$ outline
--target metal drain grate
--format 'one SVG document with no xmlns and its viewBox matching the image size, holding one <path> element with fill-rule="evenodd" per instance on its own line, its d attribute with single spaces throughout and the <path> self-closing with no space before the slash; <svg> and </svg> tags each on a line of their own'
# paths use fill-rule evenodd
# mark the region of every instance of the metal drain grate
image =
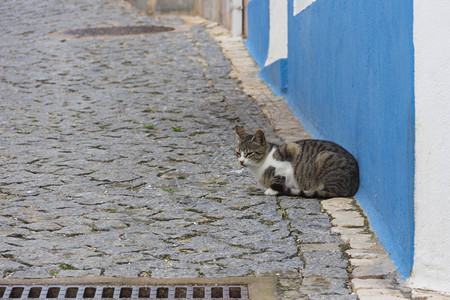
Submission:
<svg viewBox="0 0 450 300">
<path fill-rule="evenodd" d="M 139 34 L 144 34 L 165 32 L 174 30 L 174 28 L 165 26 L 160 26 L 151 25 L 147 26 L 121 26 L 103 27 L 99 27 L 79 29 L 65 31 L 64 34 L 72 35 L 77 37 L 108 36 L 119 36 Z"/>
<path fill-rule="evenodd" d="M 132 286 L 92 285 L 93 286 L 86 285 L 82 286 L 78 285 L 0 285 L 0 299 L 175 299 L 179 300 L 186 299 L 234 299 L 249 300 L 247 285 L 181 285 L 177 286 L 159 285 Z"/>
</svg>

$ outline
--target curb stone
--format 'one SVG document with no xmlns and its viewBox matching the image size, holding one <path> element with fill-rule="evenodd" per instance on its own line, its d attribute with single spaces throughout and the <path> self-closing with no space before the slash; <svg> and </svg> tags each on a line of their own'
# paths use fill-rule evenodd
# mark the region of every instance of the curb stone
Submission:
<svg viewBox="0 0 450 300">
<path fill-rule="evenodd" d="M 400 280 L 400 276 L 382 245 L 370 227 L 367 217 L 354 198 L 334 198 L 321 201 L 322 210 L 330 215 L 333 225 L 332 232 L 338 233 L 340 238 L 347 248 L 345 252 L 349 259 L 348 271 L 351 279 L 351 287 L 360 300 L 379 299 L 450 299 L 449 296 L 426 290 L 412 289 L 404 282 Z M 286 142 L 290 142 L 313 137 L 305 129 L 289 108 L 283 97 L 275 96 L 268 86 L 259 77 L 259 68 L 248 51 L 241 38 L 232 37 L 226 28 L 200 17 L 184 16 L 184 21 L 189 24 L 202 24 L 206 26 L 211 37 L 217 41 L 226 57 L 231 61 L 232 70 L 228 76 L 239 81 L 241 87 L 245 93 L 251 96 L 271 122 L 277 135 Z M 295 297 L 298 293 L 291 290 L 285 295 Z M 289 284 L 282 281 L 282 286 Z"/>
</svg>

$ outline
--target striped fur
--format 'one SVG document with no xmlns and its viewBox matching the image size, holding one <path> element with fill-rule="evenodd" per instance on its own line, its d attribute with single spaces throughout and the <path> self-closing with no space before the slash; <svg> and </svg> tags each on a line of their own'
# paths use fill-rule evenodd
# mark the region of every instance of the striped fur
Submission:
<svg viewBox="0 0 450 300">
<path fill-rule="evenodd" d="M 335 197 L 350 197 L 356 194 L 359 187 L 359 170 L 357 161 L 350 153 L 340 146 L 332 142 L 320 140 L 303 140 L 293 143 L 285 144 L 280 146 L 267 142 L 264 134 L 260 129 L 253 135 L 249 135 L 243 127 L 236 126 L 236 132 L 239 138 L 239 144 L 236 150 L 241 165 L 248 167 L 255 177 L 260 185 L 266 189 L 265 194 L 270 195 L 296 195 L 306 197 L 328 198 Z"/>
</svg>

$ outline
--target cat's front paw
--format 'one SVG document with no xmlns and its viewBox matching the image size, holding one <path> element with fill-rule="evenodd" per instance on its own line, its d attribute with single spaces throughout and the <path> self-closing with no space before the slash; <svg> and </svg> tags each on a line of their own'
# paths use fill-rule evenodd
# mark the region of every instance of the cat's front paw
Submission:
<svg viewBox="0 0 450 300">
<path fill-rule="evenodd" d="M 265 195 L 274 196 L 278 195 L 279 192 L 274 190 L 270 188 L 268 189 L 264 192 Z"/>
</svg>

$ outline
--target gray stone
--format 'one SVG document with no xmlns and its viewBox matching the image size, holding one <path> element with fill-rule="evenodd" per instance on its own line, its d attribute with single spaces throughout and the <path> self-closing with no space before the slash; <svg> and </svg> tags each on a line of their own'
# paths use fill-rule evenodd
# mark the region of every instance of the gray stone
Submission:
<svg viewBox="0 0 450 300">
<path fill-rule="evenodd" d="M 146 269 L 142 269 L 138 264 L 126 264 L 122 265 L 114 265 L 109 267 L 105 269 L 102 275 L 109 277 L 137 277 Z"/>
<path fill-rule="evenodd" d="M 258 263 L 252 266 L 251 267 L 254 272 L 256 276 L 262 276 L 272 274 L 275 272 L 276 274 L 291 273 L 297 273 L 303 268 L 303 262 L 297 257 L 292 259 L 288 259 L 281 262 L 271 261 L 266 262 L 262 263 Z"/>
<path fill-rule="evenodd" d="M 315 276 L 329 278 L 335 278 L 348 279 L 348 275 L 347 271 L 343 268 L 335 267 L 325 267 L 310 265 L 305 265 L 307 266 L 303 269 L 302 273 L 305 277 L 308 276 Z"/>
<path fill-rule="evenodd" d="M 306 264 L 308 265 L 320 267 L 340 267 L 344 268 L 348 265 L 348 260 L 343 259 L 340 252 L 324 251 L 313 251 L 311 252 L 304 252 L 303 255 Z"/>
<path fill-rule="evenodd" d="M 100 269 L 93 269 L 91 270 L 62 270 L 55 275 L 55 277 L 59 278 L 76 277 L 91 277 L 100 276 L 102 272 L 102 270 Z"/>
<path fill-rule="evenodd" d="M 26 267 L 25 265 L 17 262 L 6 259 L 0 258 L 0 270 L 3 274 L 1 275 L 6 276 L 6 273 L 8 273 L 23 269 Z"/>
<path fill-rule="evenodd" d="M 181 268 L 176 268 L 178 269 L 170 268 L 165 268 L 159 269 L 161 268 L 156 268 L 151 270 L 151 276 L 155 278 L 178 278 L 182 277 L 187 278 L 193 278 L 197 277 L 201 275 L 197 269 L 187 268 L 189 269 Z"/>
<path fill-rule="evenodd" d="M 69 226 L 65 227 L 58 232 L 59 234 L 63 234 L 67 236 L 74 236 L 84 234 L 86 234 L 92 231 L 93 228 L 85 225 L 71 225 L 73 226 Z"/>
<path fill-rule="evenodd" d="M 27 270 L 23 270 L 15 271 L 11 274 L 7 276 L 8 278 L 15 279 L 35 279 L 46 278 L 50 278 L 55 274 L 58 272 L 59 268 L 56 266 L 47 266 L 45 267 L 38 267 L 28 268 Z"/>
<path fill-rule="evenodd" d="M 301 290 L 305 293 L 312 294 L 316 292 L 323 294 L 328 294 L 328 295 L 332 294 L 345 295 L 349 294 L 348 288 L 346 286 L 346 280 L 344 279 L 329 278 L 323 277 L 311 276 L 303 278 L 302 284 L 303 286 Z"/>
<path fill-rule="evenodd" d="M 340 295 L 326 294 L 326 299 L 335 300 L 357 300 L 358 298 L 359 297 L 355 294 L 345 295 Z M 320 292 L 316 292 L 308 295 L 308 299 L 313 300 L 319 300 L 324 299 L 324 294 Z"/>
<path fill-rule="evenodd" d="M 35 231 L 56 231 L 62 228 L 61 227 L 61 226 L 53 222 L 45 221 L 41 221 L 41 222 L 24 225 L 24 227 L 30 230 Z"/>
<path fill-rule="evenodd" d="M 92 227 L 93 230 L 96 231 L 109 231 L 115 229 L 119 229 L 128 227 L 127 226 L 125 223 L 119 220 L 98 220 L 100 221 L 94 223 Z"/>
</svg>

